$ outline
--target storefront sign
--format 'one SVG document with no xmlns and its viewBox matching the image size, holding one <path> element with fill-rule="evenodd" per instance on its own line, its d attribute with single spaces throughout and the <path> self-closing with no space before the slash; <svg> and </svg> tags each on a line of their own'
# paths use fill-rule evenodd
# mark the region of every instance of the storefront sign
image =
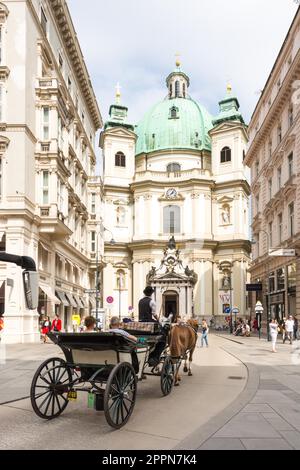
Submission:
<svg viewBox="0 0 300 470">
<path fill-rule="evenodd" d="M 262 284 L 258 283 L 260 284 L 246 284 L 246 291 L 249 292 L 258 292 L 263 290 L 262 288 Z"/>
</svg>

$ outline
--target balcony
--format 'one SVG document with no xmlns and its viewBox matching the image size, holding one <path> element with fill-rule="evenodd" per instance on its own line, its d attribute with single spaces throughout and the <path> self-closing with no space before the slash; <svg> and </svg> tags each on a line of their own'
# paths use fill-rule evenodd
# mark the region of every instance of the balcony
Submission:
<svg viewBox="0 0 300 470">
<path fill-rule="evenodd" d="M 41 142 L 41 152 L 44 153 L 48 153 L 50 150 L 50 142 Z"/>
<path fill-rule="evenodd" d="M 36 89 L 42 90 L 49 89 L 56 89 L 58 88 L 58 84 L 57 79 L 50 77 L 44 77 L 46 78 L 41 78 L 37 79 L 36 84 Z"/>
<path fill-rule="evenodd" d="M 52 240 L 62 240 L 70 236 L 72 232 L 65 223 L 66 221 L 64 215 L 58 210 L 56 205 L 50 205 L 46 206 L 40 206 L 39 209 L 40 223 L 39 232 L 41 233 L 50 235 Z"/>
<path fill-rule="evenodd" d="M 145 171 L 136 173 L 135 178 L 135 182 L 139 182 L 147 180 L 163 182 L 171 183 L 174 182 L 174 183 L 183 181 L 187 181 L 193 179 L 211 179 L 211 172 L 208 170 L 193 169 L 189 170 L 186 170 L 178 172 L 173 172 L 169 173 L 167 172 Z"/>
</svg>

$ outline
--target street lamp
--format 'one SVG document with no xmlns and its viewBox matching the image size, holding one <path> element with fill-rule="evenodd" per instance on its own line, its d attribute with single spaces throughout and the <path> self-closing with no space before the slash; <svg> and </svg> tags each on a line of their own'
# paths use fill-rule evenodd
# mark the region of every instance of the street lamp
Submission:
<svg viewBox="0 0 300 470">
<path fill-rule="evenodd" d="M 267 260 L 266 264 L 267 278 L 267 326 L 267 333 L 268 341 L 271 341 L 270 332 L 270 327 L 271 307 L 271 302 L 270 283 L 269 262 L 269 257 L 271 249 L 272 249 L 271 244 L 270 234 L 266 231 L 262 229 L 261 229 L 256 232 L 257 234 L 262 233 L 266 234 L 267 240 Z M 252 241 L 252 244 L 256 244 L 256 241 Z"/>
</svg>

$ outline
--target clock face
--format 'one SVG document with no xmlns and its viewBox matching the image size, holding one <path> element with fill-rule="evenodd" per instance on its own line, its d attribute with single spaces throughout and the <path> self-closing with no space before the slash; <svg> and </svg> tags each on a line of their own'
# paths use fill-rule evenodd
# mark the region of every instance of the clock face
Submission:
<svg viewBox="0 0 300 470">
<path fill-rule="evenodd" d="M 172 199 L 177 197 L 177 193 L 176 189 L 173 188 L 169 189 L 166 193 L 167 198 L 168 198 Z"/>
</svg>

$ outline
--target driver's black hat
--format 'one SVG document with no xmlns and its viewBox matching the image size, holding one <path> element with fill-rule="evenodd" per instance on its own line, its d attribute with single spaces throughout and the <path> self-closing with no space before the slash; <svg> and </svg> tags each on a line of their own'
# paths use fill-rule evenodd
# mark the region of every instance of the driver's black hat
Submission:
<svg viewBox="0 0 300 470">
<path fill-rule="evenodd" d="M 151 296 L 154 292 L 155 291 L 151 286 L 147 286 L 144 291 L 145 296 Z"/>
</svg>

